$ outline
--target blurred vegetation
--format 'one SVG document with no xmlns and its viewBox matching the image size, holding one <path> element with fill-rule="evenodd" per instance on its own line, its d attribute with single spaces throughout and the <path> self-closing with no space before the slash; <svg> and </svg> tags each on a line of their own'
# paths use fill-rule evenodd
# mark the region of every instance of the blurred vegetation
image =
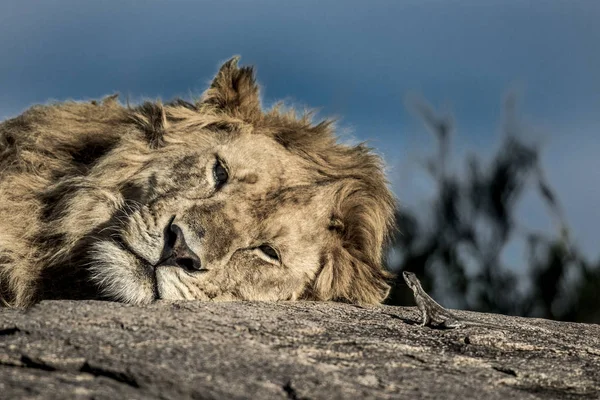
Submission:
<svg viewBox="0 0 600 400">
<path fill-rule="evenodd" d="M 393 240 L 392 249 L 396 256 L 388 258 L 388 268 L 399 274 L 386 303 L 397 305 L 413 304 L 412 293 L 403 282 L 400 272 L 406 270 L 415 272 L 428 292 L 446 306 L 470 310 L 571 321 L 600 323 L 600 260 L 593 262 L 587 260 L 569 239 L 569 228 L 561 210 L 558 198 L 545 178 L 539 160 L 539 148 L 520 139 L 521 127 L 515 117 L 514 97 L 507 100 L 502 145 L 486 166 L 476 155 L 469 155 L 465 161 L 468 173 L 460 175 L 452 172 L 448 165 L 453 127 L 452 117 L 438 115 L 427 103 L 415 103 L 414 107 L 418 115 L 434 134 L 437 144 L 437 153 L 426 160 L 425 168 L 435 183 L 437 194 L 429 206 L 427 222 L 418 218 L 416 212 L 400 207 L 396 217 L 399 230 Z M 525 228 L 516 220 L 515 212 L 518 202 L 528 187 L 538 191 L 557 227 L 555 232 L 536 232 Z M 524 240 L 526 251 L 521 269 L 509 268 L 504 264 L 501 255 L 509 241 Z"/>
</svg>

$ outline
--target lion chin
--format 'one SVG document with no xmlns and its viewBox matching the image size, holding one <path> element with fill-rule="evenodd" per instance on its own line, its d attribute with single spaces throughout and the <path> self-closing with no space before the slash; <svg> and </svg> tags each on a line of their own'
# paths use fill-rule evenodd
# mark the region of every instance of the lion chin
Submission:
<svg viewBox="0 0 600 400">
<path fill-rule="evenodd" d="M 382 252 L 392 225 L 395 203 L 384 176 L 382 160 L 365 145 L 349 146 L 337 142 L 331 121 L 313 122 L 308 114 L 302 115 L 281 107 L 263 110 L 252 67 L 238 67 L 237 56 L 222 65 L 208 90 L 196 101 L 148 102 L 133 107 L 121 105 L 115 95 L 98 102 L 68 102 L 32 107 L 18 117 L 0 122 L 0 300 L 6 305 L 25 307 L 44 299 L 101 299 L 142 305 L 157 300 L 332 300 L 359 303 L 379 303 L 387 296 L 389 275 L 382 267 Z"/>
</svg>

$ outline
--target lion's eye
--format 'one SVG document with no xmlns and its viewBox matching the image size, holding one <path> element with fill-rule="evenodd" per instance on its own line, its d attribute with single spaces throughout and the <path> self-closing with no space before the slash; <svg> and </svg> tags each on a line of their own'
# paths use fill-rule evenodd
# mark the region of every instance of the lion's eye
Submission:
<svg viewBox="0 0 600 400">
<path fill-rule="evenodd" d="M 260 250 L 268 257 L 274 260 L 279 261 L 280 259 L 278 252 L 272 247 L 269 245 L 262 245 L 257 248 Z"/>
<path fill-rule="evenodd" d="M 217 189 L 221 188 L 227 181 L 229 177 L 227 170 L 224 166 L 221 160 L 217 158 L 217 159 L 213 168 L 213 174 L 215 181 L 215 185 Z"/>
</svg>

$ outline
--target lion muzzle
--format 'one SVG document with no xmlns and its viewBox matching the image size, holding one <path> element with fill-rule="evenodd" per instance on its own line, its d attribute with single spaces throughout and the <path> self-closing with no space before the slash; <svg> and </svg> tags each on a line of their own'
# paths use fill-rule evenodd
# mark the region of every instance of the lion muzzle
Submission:
<svg viewBox="0 0 600 400">
<path fill-rule="evenodd" d="M 173 223 L 174 218 L 172 218 L 165 229 L 165 241 L 160 260 L 156 265 L 156 267 L 163 266 L 177 266 L 183 269 L 187 272 L 197 272 L 203 270 L 201 261 L 198 255 L 188 246 L 182 229 L 177 224 Z"/>
</svg>

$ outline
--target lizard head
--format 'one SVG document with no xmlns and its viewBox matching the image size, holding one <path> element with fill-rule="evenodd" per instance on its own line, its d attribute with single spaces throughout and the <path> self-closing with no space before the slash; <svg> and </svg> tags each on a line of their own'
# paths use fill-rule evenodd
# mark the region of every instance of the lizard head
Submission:
<svg viewBox="0 0 600 400">
<path fill-rule="evenodd" d="M 403 271 L 402 274 L 405 281 L 409 287 L 413 291 L 417 290 L 422 287 L 421 286 L 420 282 L 414 273 L 406 271 Z"/>
</svg>

